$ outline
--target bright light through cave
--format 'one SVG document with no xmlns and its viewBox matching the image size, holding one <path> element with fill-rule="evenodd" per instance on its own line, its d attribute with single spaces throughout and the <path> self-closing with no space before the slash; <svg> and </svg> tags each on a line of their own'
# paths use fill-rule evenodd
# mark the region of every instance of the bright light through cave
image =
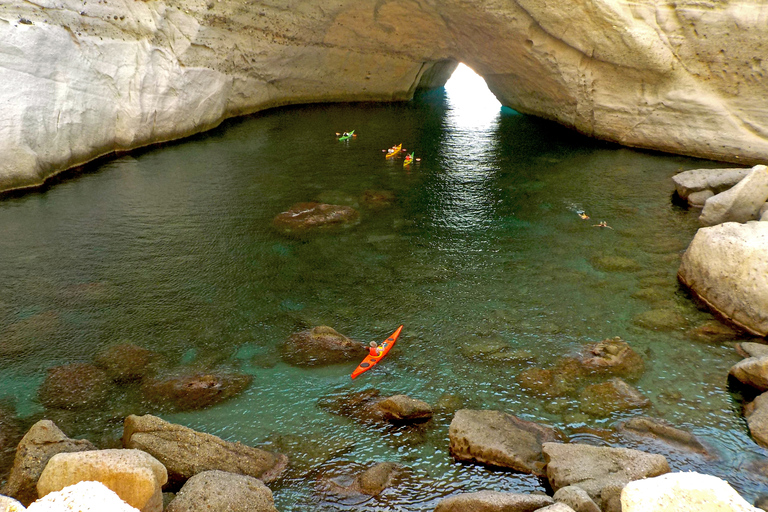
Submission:
<svg viewBox="0 0 768 512">
<path fill-rule="evenodd" d="M 445 88 L 452 112 L 451 113 L 454 124 L 463 128 L 485 127 L 497 120 L 502 105 L 488 88 L 483 78 L 477 74 L 470 68 L 461 62 L 446 84 Z"/>
</svg>

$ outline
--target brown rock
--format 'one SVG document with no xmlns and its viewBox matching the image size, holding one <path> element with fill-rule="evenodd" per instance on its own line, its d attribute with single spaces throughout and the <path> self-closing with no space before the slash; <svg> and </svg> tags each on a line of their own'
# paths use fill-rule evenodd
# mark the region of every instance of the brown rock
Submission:
<svg viewBox="0 0 768 512">
<path fill-rule="evenodd" d="M 500 411 L 462 409 L 455 414 L 449 428 L 450 452 L 457 461 L 476 462 L 490 466 L 510 468 L 522 472 L 543 476 L 545 472 L 545 463 L 541 449 L 542 443 L 560 439 L 561 435 L 551 427 L 523 420 Z"/>
<path fill-rule="evenodd" d="M 670 331 L 685 328 L 687 321 L 680 313 L 664 308 L 650 310 L 639 314 L 634 317 L 633 322 L 636 325 L 650 330 L 665 331 Z"/>
<path fill-rule="evenodd" d="M 481 491 L 473 493 L 464 493 L 441 500 L 435 508 L 435 512 L 533 512 L 554 503 L 550 496 L 533 494 L 523 494 L 489 491 Z"/>
<path fill-rule="evenodd" d="M 253 376 L 240 374 L 226 373 L 191 373 L 193 374 L 171 375 L 145 379 L 141 387 L 144 399 L 153 404 L 171 407 L 178 410 L 185 410 L 202 409 L 219 403 L 240 393 L 250 385 Z"/>
<path fill-rule="evenodd" d="M 95 450 L 96 448 L 90 441 L 69 439 L 54 423 L 48 420 L 41 420 L 34 424 L 22 439 L 17 448 L 13 467 L 8 480 L 2 490 L 2 494 L 13 497 L 26 506 L 38 498 L 36 486 L 42 472 L 49 460 L 55 455 L 59 453 Z"/>
<path fill-rule="evenodd" d="M 642 395 L 635 389 L 619 378 L 614 378 L 605 382 L 588 386 L 581 391 L 579 399 L 581 411 L 592 416 L 602 417 L 618 411 L 623 411 L 646 407 L 650 405 L 650 401 Z"/>
<path fill-rule="evenodd" d="M 382 412 L 384 419 L 388 421 L 399 422 L 413 422 L 426 421 L 432 417 L 432 408 L 424 401 L 414 399 L 404 395 L 395 395 L 379 401 L 376 405 Z"/>
<path fill-rule="evenodd" d="M 45 380 L 38 391 L 38 396 L 41 402 L 47 407 L 63 409 L 85 409 L 99 407 L 104 405 L 113 387 L 112 382 L 105 371 L 91 364 L 83 363 L 75 363 L 49 369 Z"/>
<path fill-rule="evenodd" d="M 704 445 L 692 433 L 676 428 L 666 420 L 646 417 L 636 417 L 619 423 L 618 428 L 619 432 L 633 436 L 661 442 L 669 446 L 677 449 L 707 455 L 708 451 Z"/>
<path fill-rule="evenodd" d="M 630 379 L 640 378 L 644 371 L 644 363 L 642 357 L 630 347 L 628 343 L 618 337 L 587 345 L 577 359 L 585 372 L 589 374 L 604 375 L 614 375 Z"/>
<path fill-rule="evenodd" d="M 768 393 L 763 393 L 754 400 L 745 406 L 744 411 L 750 433 L 756 443 L 764 447 L 768 448 Z"/>
<path fill-rule="evenodd" d="M 360 360 L 368 354 L 368 350 L 361 344 L 342 335 L 330 327 L 324 326 L 318 326 L 308 330 L 292 334 L 282 347 L 282 357 L 287 363 L 299 366 L 311 366 L 356 361 Z"/>
<path fill-rule="evenodd" d="M 753 357 L 758 358 L 765 356 L 768 356 L 768 344 L 756 342 L 743 342 L 736 344 L 736 350 L 738 354 L 745 358 Z"/>
<path fill-rule="evenodd" d="M 375 465 L 361 474 L 357 476 L 353 485 L 360 493 L 375 496 L 379 494 L 387 488 L 392 486 L 395 482 L 402 469 L 401 465 L 390 462 L 383 462 Z"/>
<path fill-rule="evenodd" d="M 37 348 L 45 345 L 61 326 L 61 321 L 57 313 L 51 311 L 36 314 L 12 324 L 0 333 L 0 356 L 16 355 L 33 350 Z"/>
<path fill-rule="evenodd" d="M 111 379 L 121 383 L 140 380 L 154 371 L 153 365 L 160 359 L 159 354 L 133 344 L 126 343 L 112 346 L 100 352 L 94 359 L 94 364 L 105 370 Z"/>
<path fill-rule="evenodd" d="M 238 443 L 227 442 L 215 436 L 195 431 L 183 426 L 169 423 L 159 418 L 150 415 L 140 416 L 131 415 L 125 419 L 123 441 L 124 447 L 143 450 L 159 460 L 168 470 L 168 488 L 176 489 L 191 477 L 203 471 L 220 470 L 251 476 L 267 483 L 275 479 L 286 469 L 288 461 L 284 455 L 273 453 Z"/>
<path fill-rule="evenodd" d="M 549 397 L 556 397 L 565 395 L 575 391 L 577 383 L 572 379 L 568 380 L 570 375 L 566 374 L 558 374 L 556 370 L 537 368 L 535 367 L 524 370 L 517 375 L 516 380 L 523 390 L 531 394 Z"/>
<path fill-rule="evenodd" d="M 212 511 L 241 512 L 278 512 L 274 505 L 272 492 L 262 481 L 249 476 L 216 470 L 212 470 L 199 473 L 188 480 L 167 507 L 165 512 L 197 512 L 205 510 Z"/>
<path fill-rule="evenodd" d="M 367 190 L 363 192 L 360 202 L 371 208 L 382 208 L 390 206 L 395 202 L 395 196 L 393 192 L 388 190 Z"/>
<path fill-rule="evenodd" d="M 350 225 L 358 221 L 359 213 L 353 208 L 348 206 L 311 202 L 293 204 L 287 211 L 281 213 L 274 218 L 273 225 L 281 232 L 287 234 L 297 234 L 316 229 Z"/>
<path fill-rule="evenodd" d="M 768 391 L 768 356 L 763 356 L 759 357 L 749 357 L 737 363 L 730 368 L 729 374 L 744 384 L 752 387 L 761 392 Z"/>
<path fill-rule="evenodd" d="M 710 342 L 721 342 L 733 340 L 737 338 L 741 335 L 738 331 L 716 320 L 711 320 L 703 324 L 688 331 L 687 336 L 695 341 Z"/>
</svg>

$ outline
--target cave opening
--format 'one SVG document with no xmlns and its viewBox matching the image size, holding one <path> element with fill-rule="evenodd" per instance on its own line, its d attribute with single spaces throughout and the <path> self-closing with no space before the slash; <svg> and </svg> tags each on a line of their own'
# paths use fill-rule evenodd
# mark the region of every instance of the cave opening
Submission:
<svg viewBox="0 0 768 512">
<path fill-rule="evenodd" d="M 484 79 L 467 65 L 460 62 L 444 86 L 449 107 L 457 123 L 465 127 L 480 126 L 485 126 L 497 119 L 501 111 L 502 105 L 488 87 Z"/>
</svg>

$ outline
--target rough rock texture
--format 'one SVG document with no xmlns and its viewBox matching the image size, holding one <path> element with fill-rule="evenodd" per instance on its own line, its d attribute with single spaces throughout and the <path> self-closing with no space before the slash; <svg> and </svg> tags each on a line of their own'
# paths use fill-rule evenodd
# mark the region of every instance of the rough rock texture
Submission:
<svg viewBox="0 0 768 512">
<path fill-rule="evenodd" d="M 281 349 L 282 356 L 285 361 L 298 366 L 311 366 L 351 361 L 356 361 L 363 358 L 368 354 L 368 350 L 360 343 L 350 339 L 327 326 L 316 326 L 311 329 L 292 334 L 283 345 Z"/>
<path fill-rule="evenodd" d="M 692 194 L 708 191 L 710 196 L 726 191 L 735 185 L 751 172 L 751 168 L 728 168 L 724 169 L 697 169 L 685 171 L 677 174 L 672 177 L 676 191 L 681 198 L 690 201 L 689 196 Z"/>
<path fill-rule="evenodd" d="M 533 512 L 554 503 L 551 497 L 543 495 L 534 495 L 510 493 L 491 491 L 480 491 L 480 492 L 460 494 L 441 500 L 436 507 L 434 512 Z"/>
<path fill-rule="evenodd" d="M 252 380 L 252 376 L 227 372 L 205 373 L 187 373 L 166 375 L 150 378 L 145 378 L 141 387 L 143 398 L 152 404 L 170 407 L 179 410 L 189 410 L 206 408 L 226 400 L 238 394 L 248 387 Z"/>
<path fill-rule="evenodd" d="M 673 473 L 628 483 L 621 494 L 622 512 L 760 512 L 745 500 L 726 482 L 714 476 L 691 472 L 689 473 Z"/>
<path fill-rule="evenodd" d="M 150 415 L 140 416 L 132 415 L 125 418 L 123 441 L 124 447 L 142 450 L 157 458 L 168 470 L 169 488 L 176 488 L 194 475 L 206 470 L 219 470 L 252 476 L 266 482 L 274 480 L 287 467 L 287 458 L 283 455 L 269 452 L 237 443 L 227 442 L 213 435 L 198 432 L 183 426 L 169 423 L 159 418 Z"/>
<path fill-rule="evenodd" d="M 557 502 L 552 505 L 543 508 L 539 508 L 537 512 L 577 512 L 573 508 L 566 504 L 562 502 Z"/>
<path fill-rule="evenodd" d="M 727 222 L 746 222 L 752 220 L 759 220 L 759 211 L 768 199 L 768 168 L 764 165 L 756 165 L 744 179 L 728 190 L 706 200 L 699 221 L 702 226 L 711 226 Z"/>
<path fill-rule="evenodd" d="M 615 3 L 592 0 L 564 4 L 526 0 L 511 2 L 444 0 L 427 3 L 405 0 L 265 1 L 246 5 L 239 0 L 138 2 L 131 0 L 83 3 L 79 0 L 11 1 L 0 5 L 0 66 L 2 70 L 0 128 L 0 178 L 3 190 L 36 185 L 58 171 L 112 152 L 177 138 L 211 128 L 227 117 L 292 103 L 409 99 L 418 87 L 442 86 L 459 60 L 481 73 L 501 102 L 521 112 L 552 119 L 588 135 L 629 145 L 723 160 L 755 163 L 768 157 L 766 40 L 762 36 L 765 5 L 758 1 L 703 3 L 694 0 Z"/>
<path fill-rule="evenodd" d="M 637 390 L 619 378 L 614 378 L 602 383 L 589 385 L 582 390 L 579 396 L 579 406 L 582 412 L 599 417 L 607 416 L 614 412 L 632 410 L 646 407 L 650 405 L 650 401 Z"/>
<path fill-rule="evenodd" d="M 59 453 L 50 459 L 37 483 L 38 495 L 43 497 L 52 492 L 56 492 L 82 481 L 98 481 L 116 493 L 122 500 L 143 512 L 163 512 L 162 486 L 167 482 L 167 472 L 165 467 L 156 459 L 147 453 L 139 450 L 110 449 L 69 453 Z"/>
<path fill-rule="evenodd" d="M 768 448 L 768 393 L 763 393 L 757 397 L 751 402 L 744 407 L 744 412 L 750 432 L 755 442 L 764 447 Z"/>
<path fill-rule="evenodd" d="M 75 363 L 49 368 L 46 378 L 38 391 L 38 395 L 41 402 L 48 407 L 63 409 L 85 409 L 103 406 L 112 388 L 112 382 L 105 371 L 91 364 L 85 363 Z"/>
<path fill-rule="evenodd" d="M 605 375 L 615 375 L 630 379 L 639 378 L 643 373 L 645 369 L 642 357 L 630 347 L 628 343 L 618 337 L 603 340 L 599 342 L 588 344 L 577 358 L 580 368 L 588 374 Z"/>
<path fill-rule="evenodd" d="M 124 502 L 116 493 L 99 482 L 91 481 L 83 481 L 56 492 L 49 493 L 29 506 L 28 511 L 37 512 L 95 512 L 99 511 L 120 512 L 139 512 L 139 510 Z"/>
<path fill-rule="evenodd" d="M 0 492 L 6 495 L 12 497 L 27 505 L 38 498 L 36 486 L 39 478 L 49 460 L 58 453 L 75 452 L 97 449 L 90 441 L 69 439 L 53 422 L 47 420 L 40 420 L 32 426 L 22 439 L 17 448 L 13 467 L 8 480 Z"/>
<path fill-rule="evenodd" d="M 0 495 L 0 512 L 22 512 L 26 510 L 26 509 L 21 503 L 14 499 L 9 497 Z"/>
<path fill-rule="evenodd" d="M 530 473 L 541 476 L 545 475 L 545 462 L 542 450 L 542 443 L 559 440 L 560 435 L 551 427 L 523 420 L 500 411 L 463 409 L 456 412 L 449 428 L 450 452 L 457 461 L 476 462 L 492 466 L 510 468 L 521 472 Z"/>
<path fill-rule="evenodd" d="M 165 512 L 198 512 L 203 510 L 237 512 L 278 512 L 275 507 L 271 490 L 259 480 L 253 477 L 216 470 L 202 472 L 190 478 L 184 485 L 167 507 Z"/>
<path fill-rule="evenodd" d="M 580 444 L 543 443 L 543 451 L 547 463 L 546 471 L 551 487 L 556 491 L 566 486 L 573 485 L 580 487 L 606 512 L 613 511 L 620 512 L 619 496 L 622 488 L 631 481 L 660 475 L 671 471 L 664 456 L 623 448 L 598 447 Z"/>
<path fill-rule="evenodd" d="M 768 356 L 768 344 L 755 342 L 741 342 L 736 345 L 736 349 L 739 354 L 743 357 L 748 358 L 760 358 L 764 356 Z"/>
<path fill-rule="evenodd" d="M 556 491 L 553 496 L 556 502 L 563 503 L 567 505 L 576 512 L 600 512 L 600 509 L 594 501 L 590 497 L 586 491 L 575 485 L 570 485 L 561 488 Z"/>
<path fill-rule="evenodd" d="M 678 273 L 679 280 L 718 314 L 754 335 L 768 336 L 768 279 L 764 279 L 768 272 L 768 222 L 750 222 L 745 224 L 730 223 L 699 229 L 684 255 Z"/>
<path fill-rule="evenodd" d="M 398 464 L 390 462 L 383 462 L 375 465 L 357 476 L 353 484 L 353 488 L 358 492 L 372 496 L 378 495 L 385 489 L 393 485 L 403 468 Z"/>
<path fill-rule="evenodd" d="M 385 421 L 402 422 L 425 421 L 432 417 L 432 408 L 424 401 L 411 398 L 405 395 L 396 395 L 385 398 L 375 405 L 382 411 Z"/>
<path fill-rule="evenodd" d="M 744 384 L 752 387 L 761 392 L 768 391 L 768 355 L 757 357 L 749 357 L 742 360 L 737 363 L 730 368 L 729 374 Z"/>
<path fill-rule="evenodd" d="M 117 382 L 121 383 L 140 380 L 149 374 L 153 372 L 153 364 L 157 362 L 160 358 L 159 354 L 133 344 L 125 343 L 124 344 L 114 345 L 107 348 L 98 353 L 94 359 L 94 364 L 104 369 L 110 378 Z"/>
</svg>

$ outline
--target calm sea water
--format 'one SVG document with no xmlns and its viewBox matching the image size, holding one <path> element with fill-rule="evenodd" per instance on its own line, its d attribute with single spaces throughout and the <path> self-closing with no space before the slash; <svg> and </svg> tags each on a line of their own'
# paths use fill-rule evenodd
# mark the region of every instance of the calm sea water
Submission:
<svg viewBox="0 0 768 512">
<path fill-rule="evenodd" d="M 672 175 L 683 170 L 720 164 L 622 148 L 589 140 L 549 123 L 454 96 L 450 89 L 424 94 L 410 103 L 387 105 L 351 104 L 284 108 L 227 123 L 204 136 L 110 160 L 45 190 L 0 200 L 0 335 L 24 340 L 30 350 L 0 360 L 0 399 L 12 400 L 21 419 L 43 414 L 35 394 L 49 366 L 91 359 L 104 346 L 127 341 L 161 352 L 177 364 L 230 366 L 253 376 L 253 385 L 239 397 L 204 411 L 163 415 L 166 419 L 246 444 L 293 449 L 295 469 L 273 488 L 279 510 L 432 510 L 439 499 L 460 491 L 542 489 L 534 477 L 454 463 L 448 453 L 449 414 L 437 415 L 426 430 L 415 433 L 361 425 L 317 406 L 320 401 L 375 387 L 385 395 L 401 393 L 436 404 L 448 397 L 469 407 L 498 409 L 559 427 L 589 441 L 581 428 L 608 428 L 628 414 L 595 419 L 580 413 L 576 400 L 551 401 L 524 393 L 514 377 L 529 365 L 546 367 L 588 343 L 620 335 L 644 357 L 647 370 L 636 386 L 653 404 L 647 413 L 692 431 L 713 449 L 711 460 L 670 454 L 673 469 L 704 471 L 727 479 L 749 499 L 768 490 L 767 480 L 750 470 L 766 456 L 750 439 L 738 403 L 727 388 L 727 371 L 738 360 L 731 343 L 693 342 L 686 331 L 713 319 L 694 305 L 675 281 L 679 258 L 697 229 L 696 213 L 671 204 Z M 359 341 L 381 340 L 402 323 L 405 327 L 397 348 L 382 365 L 353 382 L 348 378 L 354 364 L 300 370 L 281 361 L 278 348 L 290 334 L 312 325 L 328 325 Z M 311 200 L 356 206 L 362 214 L 358 226 L 297 239 L 284 237 L 271 228 L 271 219 L 294 203 Z M 409 468 L 406 478 L 376 498 L 341 497 L 323 493 L 322 478 L 343 482 L 354 472 L 374 461 L 396 461 Z M 87 436 L 100 429 L 116 439 L 131 404 L 122 403 L 79 415 L 67 434 Z M 653 308 L 676 313 L 681 320 L 671 329 L 657 330 L 639 325 L 637 318 Z M 530 356 L 523 362 L 499 362 L 482 356 L 487 343 L 501 343 Z M 422 160 L 409 168 L 385 158 L 381 150 L 400 142 Z M 390 191 L 396 199 L 391 207 L 370 208 L 360 200 L 366 190 Z M 339 143 L 333 133 L 354 128 L 357 138 Z M 583 210 L 592 218 L 583 221 L 575 212 Z M 613 229 L 592 226 L 603 220 Z"/>
</svg>

